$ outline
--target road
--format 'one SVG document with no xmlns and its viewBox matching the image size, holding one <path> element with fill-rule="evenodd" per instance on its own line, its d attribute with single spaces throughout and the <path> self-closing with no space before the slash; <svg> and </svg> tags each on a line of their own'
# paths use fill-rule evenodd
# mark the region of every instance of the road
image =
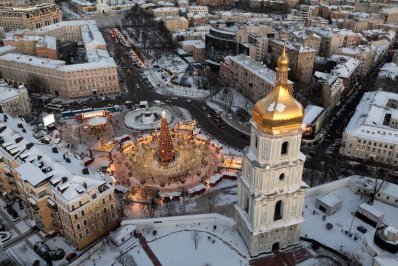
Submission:
<svg viewBox="0 0 398 266">
<path fill-rule="evenodd" d="M 144 81 L 140 74 L 143 70 L 134 67 L 132 60 L 128 53 L 130 49 L 120 44 L 115 42 L 107 31 L 104 31 L 103 34 L 108 44 L 110 51 L 114 53 L 114 57 L 123 70 L 124 80 L 127 91 L 123 100 L 128 100 L 135 104 L 136 104 L 143 100 L 159 100 L 165 102 L 169 102 L 170 105 L 179 107 L 188 110 L 192 116 L 198 123 L 202 129 L 204 131 L 228 146 L 239 149 L 242 149 L 249 144 L 249 139 L 241 133 L 225 123 L 221 125 L 225 128 L 221 129 L 219 125 L 215 120 L 215 115 L 207 106 L 205 111 L 202 106 L 206 106 L 205 99 L 191 99 L 191 102 L 187 102 L 186 98 L 177 98 L 160 94 L 150 88 L 149 84 Z M 211 118 L 207 117 L 210 113 Z M 139 88 L 136 87 L 138 83 Z"/>
</svg>

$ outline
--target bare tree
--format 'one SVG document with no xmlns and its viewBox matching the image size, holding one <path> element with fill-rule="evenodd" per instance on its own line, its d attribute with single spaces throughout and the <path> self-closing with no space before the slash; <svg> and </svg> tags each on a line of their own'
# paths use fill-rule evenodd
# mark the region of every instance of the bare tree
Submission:
<svg viewBox="0 0 398 266">
<path fill-rule="evenodd" d="M 224 100 L 226 107 L 226 111 L 229 112 L 230 112 L 234 101 L 234 96 L 235 96 L 233 92 L 230 90 L 228 90 L 227 94 L 225 96 Z"/>
<path fill-rule="evenodd" d="M 125 254 L 120 255 L 117 260 L 122 266 L 137 266 L 137 264 L 134 259 L 133 256 L 132 256 L 127 253 L 123 253 Z"/>
<path fill-rule="evenodd" d="M 389 181 L 391 177 L 391 172 L 394 170 L 392 169 L 385 171 L 379 168 L 375 168 L 372 172 L 372 182 L 366 184 L 369 192 L 370 199 L 368 202 L 369 205 L 372 205 L 374 203 L 376 195 L 377 195 L 382 188 L 385 188 L 388 183 L 385 181 Z"/>
<path fill-rule="evenodd" d="M 187 190 L 185 187 L 181 189 L 181 193 L 182 207 L 182 214 L 185 215 L 186 213 L 186 199 L 188 196 L 189 195 Z"/>
<path fill-rule="evenodd" d="M 209 208 L 209 213 L 212 213 L 215 205 L 217 202 L 217 196 L 218 195 L 209 193 L 208 192 L 207 197 Z"/>
<path fill-rule="evenodd" d="M 33 75 L 33 73 L 28 79 L 27 83 L 28 85 L 29 90 L 35 93 L 46 93 L 50 90 L 48 90 L 48 85 L 46 81 L 44 79 L 37 75 Z"/>
<path fill-rule="evenodd" d="M 147 213 L 150 218 L 152 218 L 153 217 L 155 212 L 158 208 L 159 206 L 156 200 L 156 197 L 157 191 L 149 188 L 143 188 L 142 193 L 142 197 L 143 201 L 141 205 L 142 210 Z"/>
<path fill-rule="evenodd" d="M 169 200 L 169 201 L 166 202 L 165 205 L 167 213 L 168 216 L 172 216 L 174 214 L 175 210 L 175 205 L 176 205 L 174 201 Z"/>
<path fill-rule="evenodd" d="M 251 112 L 251 102 L 247 99 L 245 99 L 244 105 L 244 109 L 247 114 L 250 114 Z"/>
<path fill-rule="evenodd" d="M 195 248 L 196 251 L 198 246 L 198 245 L 200 241 L 200 236 L 198 231 L 192 231 L 191 234 L 191 238 L 194 244 Z"/>
</svg>

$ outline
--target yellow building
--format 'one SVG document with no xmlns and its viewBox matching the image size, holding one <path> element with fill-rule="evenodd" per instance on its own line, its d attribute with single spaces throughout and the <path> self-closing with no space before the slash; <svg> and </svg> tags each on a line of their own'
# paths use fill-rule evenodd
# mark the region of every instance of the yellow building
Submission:
<svg viewBox="0 0 398 266">
<path fill-rule="evenodd" d="M 25 29 L 36 29 L 45 26 L 60 22 L 62 19 L 62 14 L 59 8 L 54 4 L 42 4 L 38 5 L 25 7 L 7 7 L 0 9 L 0 26 L 4 27 L 5 30 Z"/>
<path fill-rule="evenodd" d="M 44 138 L 51 139 L 47 136 L 36 136 L 31 130 L 29 125 L 20 119 L 1 113 L 0 118 L 2 122 L 7 115 L 6 122 L 1 123 L 0 130 L 0 155 L 1 159 L 0 168 L 0 187 L 3 195 L 9 202 L 18 198 L 22 200 L 26 213 L 36 224 L 42 230 L 47 234 L 58 232 L 62 234 L 68 242 L 80 250 L 86 247 L 118 226 L 121 218 L 121 211 L 118 197 L 113 186 L 105 181 L 104 177 L 98 173 L 87 170 L 81 160 L 66 150 L 49 141 L 38 140 Z"/>
<path fill-rule="evenodd" d="M 175 31 L 185 30 L 189 28 L 189 24 L 187 19 L 183 17 L 165 17 L 163 20 L 164 23 L 166 28 L 171 32 L 177 32 Z"/>
</svg>

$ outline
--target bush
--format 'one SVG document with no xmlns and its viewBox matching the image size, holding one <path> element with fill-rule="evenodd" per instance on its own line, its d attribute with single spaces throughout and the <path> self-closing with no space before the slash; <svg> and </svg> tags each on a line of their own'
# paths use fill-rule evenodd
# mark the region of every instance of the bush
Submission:
<svg viewBox="0 0 398 266">
<path fill-rule="evenodd" d="M 157 232 L 157 230 L 153 230 L 152 232 L 153 236 L 156 236 Z"/>
<path fill-rule="evenodd" d="M 217 229 L 217 225 L 214 225 L 213 228 L 215 231 Z"/>
</svg>

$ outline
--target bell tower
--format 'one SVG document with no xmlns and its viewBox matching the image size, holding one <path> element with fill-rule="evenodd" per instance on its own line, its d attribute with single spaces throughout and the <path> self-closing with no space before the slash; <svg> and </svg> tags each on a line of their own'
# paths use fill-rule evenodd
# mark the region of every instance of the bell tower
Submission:
<svg viewBox="0 0 398 266">
<path fill-rule="evenodd" d="M 238 180 L 238 201 L 236 207 L 236 217 L 239 231 L 247 246 L 252 257 L 263 253 L 267 253 L 299 243 L 301 225 L 303 221 L 302 210 L 305 193 L 307 186 L 302 180 L 302 174 L 305 157 L 300 151 L 300 147 L 302 131 L 301 126 L 303 115 L 303 109 L 300 103 L 296 101 L 287 88 L 289 66 L 289 60 L 284 49 L 278 60 L 276 83 L 271 93 L 256 103 L 253 108 L 253 117 L 251 123 L 251 133 L 250 146 L 245 148 L 241 174 Z"/>
</svg>

